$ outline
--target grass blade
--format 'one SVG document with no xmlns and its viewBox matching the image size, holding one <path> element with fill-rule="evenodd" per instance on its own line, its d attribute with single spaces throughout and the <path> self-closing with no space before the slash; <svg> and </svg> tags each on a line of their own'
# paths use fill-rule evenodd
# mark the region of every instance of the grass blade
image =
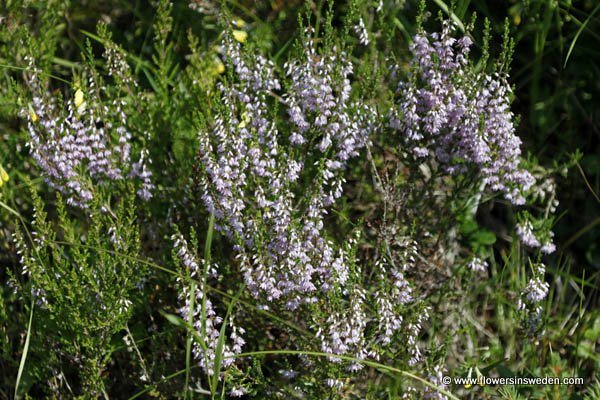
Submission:
<svg viewBox="0 0 600 400">
<path fill-rule="evenodd" d="M 581 26 L 575 35 L 567 53 L 563 67 L 566 67 L 567 64 L 571 54 L 578 39 L 581 34 L 585 29 L 592 18 L 595 14 L 597 12 L 600 10 L 600 4 L 598 4 Z"/>
<path fill-rule="evenodd" d="M 458 16 L 453 12 L 452 8 L 447 5 L 443 0 L 434 0 L 434 1 L 453 21 L 463 34 L 466 30 L 464 25 Z"/>
<path fill-rule="evenodd" d="M 16 381 L 15 386 L 15 393 L 14 398 L 16 399 L 20 398 L 19 393 L 19 387 L 21 382 L 22 374 L 23 373 L 29 348 L 31 333 L 32 324 L 34 311 L 34 300 L 32 300 L 29 319 L 27 333 L 19 367 Z"/>
<path fill-rule="evenodd" d="M 207 230 L 207 234 L 205 244 L 204 254 L 204 258 L 206 262 L 210 262 L 211 256 L 211 249 L 213 237 L 214 228 L 214 224 L 215 220 L 214 215 L 211 214 L 209 221 L 209 225 Z"/>
<path fill-rule="evenodd" d="M 191 366 L 191 360 L 192 338 L 192 328 L 187 330 L 186 343 L 186 349 L 185 362 L 186 362 L 184 390 L 184 400 L 187 399 L 189 385 Z M 190 320 L 189 324 L 193 325 L 193 321 L 192 321 L 194 313 L 196 285 L 194 281 L 191 281 L 190 286 L 190 303 L 188 313 Z"/>
<path fill-rule="evenodd" d="M 0 202 L 0 206 L 16 216 L 20 219 L 22 219 L 22 216 L 15 210 L 9 206 L 5 203 L 1 201 Z"/>
<path fill-rule="evenodd" d="M 206 319 L 207 279 L 208 269 L 210 264 L 211 258 L 211 249 L 213 236 L 214 226 L 214 215 L 210 214 L 209 224 L 205 241 L 204 256 L 204 268 L 202 280 L 202 285 L 203 293 L 201 309 L 202 333 L 201 331 L 202 340 L 203 345 L 206 337 Z M 214 390 L 217 390 L 212 385 L 213 381 L 209 378 L 210 389 L 212 394 L 214 395 Z M 206 366 L 208 370 L 208 360 L 205 360 Z"/>
</svg>

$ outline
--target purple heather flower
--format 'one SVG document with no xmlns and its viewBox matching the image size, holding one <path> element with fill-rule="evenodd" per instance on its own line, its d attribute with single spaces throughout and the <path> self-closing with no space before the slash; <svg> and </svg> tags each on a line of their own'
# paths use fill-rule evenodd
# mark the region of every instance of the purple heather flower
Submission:
<svg viewBox="0 0 600 400">
<path fill-rule="evenodd" d="M 229 395 L 232 397 L 240 397 L 244 396 L 247 392 L 245 388 L 241 387 L 237 388 L 236 386 L 236 388 L 232 388 L 229 392 Z"/>
<path fill-rule="evenodd" d="M 477 272 L 486 271 L 488 265 L 486 261 L 483 260 L 478 257 L 475 257 L 471 259 L 471 260 L 468 264 L 468 268 L 472 270 Z"/>
<path fill-rule="evenodd" d="M 201 278 L 205 268 L 207 272 L 207 278 L 216 279 L 218 275 L 216 266 L 208 266 L 204 268 L 205 264 L 198 261 L 196 257 L 189 249 L 187 242 L 183 236 L 179 233 L 172 236 L 177 255 L 189 272 L 191 277 L 202 283 L 196 284 L 195 293 L 190 293 L 188 285 L 182 285 L 182 290 L 179 297 L 185 304 L 178 310 L 183 319 L 192 324 L 197 331 L 199 338 L 204 343 L 199 343 L 197 337 L 193 338 L 193 353 L 200 366 L 207 374 L 212 375 L 217 371 L 213 371 L 220 335 L 220 326 L 223 322 L 223 318 L 217 315 L 212 303 L 206 295 L 205 280 Z M 232 316 L 227 323 L 230 331 L 229 340 L 223 347 L 221 356 L 223 356 L 222 367 L 226 368 L 234 363 L 234 359 L 229 357 L 242 352 L 242 348 L 245 343 L 242 335 L 246 332 L 243 328 L 236 326 Z M 194 296 L 194 307 L 190 316 L 191 296 Z M 205 317 L 204 322 L 201 316 Z"/>
<path fill-rule="evenodd" d="M 340 390 L 343 389 L 345 385 L 344 384 L 343 380 L 339 379 L 327 378 L 329 379 L 326 379 L 325 383 L 328 387 L 338 389 L 336 390 Z"/>
<path fill-rule="evenodd" d="M 199 136 L 203 173 L 200 179 L 204 189 L 203 200 L 209 212 L 215 215 L 217 228 L 234 242 L 246 285 L 254 296 L 264 296 L 267 301 L 284 300 L 287 308 L 293 310 L 303 304 L 315 302 L 312 293 L 330 288 L 334 280 L 344 283 L 347 278 L 345 259 L 335 256 L 335 246 L 323 237 L 323 219 L 328 209 L 342 194 L 343 175 L 348 161 L 358 155 L 359 149 L 365 146 L 374 125 L 371 121 L 374 115 L 371 109 L 350 100 L 349 76 L 353 69 L 342 52 L 335 51 L 320 58 L 312 38 L 305 43 L 304 59 L 287 62 L 285 69 L 290 82 L 289 89 L 282 96 L 293 131 L 286 137 L 281 131 L 271 110 L 274 92 L 282 87 L 273 64 L 260 55 L 244 52 L 240 44 L 226 36 L 221 47 L 226 65 L 235 72 L 235 81 L 220 83 L 218 89 L 226 112 L 216 111 L 212 130 L 203 130 Z M 321 157 L 320 173 L 312 187 L 300 187 L 298 182 L 304 171 L 306 156 L 311 154 Z M 296 199 L 297 193 L 301 193 L 302 199 Z"/>
<path fill-rule="evenodd" d="M 144 149 L 137 164 L 131 162 L 131 134 L 127 129 L 127 117 L 123 109 L 125 102 L 118 100 L 103 106 L 97 97 L 94 79 L 89 79 L 87 90 L 88 100 L 78 105 L 82 100 L 71 100 L 67 102 L 66 108 L 58 105 L 56 99 L 42 89 L 38 73 L 31 61 L 30 68 L 34 71 L 28 83 L 33 93 L 33 98 L 28 115 L 29 148 L 32 156 L 42 170 L 49 185 L 66 195 L 68 204 L 86 209 L 93 197 L 94 186 L 111 181 L 119 181 L 126 177 L 142 179 L 142 186 L 138 193 L 142 199 L 146 200 L 151 197 L 154 186 L 151 181 L 152 174 L 147 165 L 150 161 Z M 116 127 L 112 122 L 104 120 L 103 115 L 114 115 L 118 117 Z M 132 171 L 126 176 L 126 171 Z"/>
<path fill-rule="evenodd" d="M 431 372 L 428 377 L 429 382 L 441 389 L 446 389 L 448 385 L 443 382 L 444 374 L 444 367 L 441 365 L 436 365 Z M 440 400 L 447 400 L 447 397 L 438 391 L 434 389 L 429 386 L 424 387 L 423 399 Z"/>
<path fill-rule="evenodd" d="M 533 265 L 533 274 L 525 288 L 521 291 L 521 296 L 518 302 L 518 309 L 525 312 L 527 316 L 526 325 L 527 331 L 530 336 L 532 336 L 537 332 L 542 320 L 543 307 L 539 304 L 547 297 L 549 289 L 549 284 L 544 281 L 545 265 L 540 263 Z"/>
<path fill-rule="evenodd" d="M 448 174 L 463 173 L 470 166 L 480 171 L 482 180 L 491 190 L 500 192 L 513 203 L 519 205 L 525 202 L 525 194 L 536 181 L 531 174 L 519 166 L 521 140 L 516 136 L 510 104 L 511 91 L 505 75 L 496 74 L 475 73 L 467 60 L 472 42 L 468 35 L 456 40 L 452 35 L 455 29 L 452 21 L 446 20 L 442 32 L 430 34 L 420 33 L 415 36 L 410 48 L 413 56 L 411 73 L 407 82 L 399 82 L 398 89 L 399 101 L 390 121 L 390 127 L 400 131 L 406 144 L 416 158 L 433 157 Z"/>
<path fill-rule="evenodd" d="M 369 43 L 369 36 L 363 18 L 360 18 L 358 24 L 353 27 L 356 34 L 357 34 L 360 44 L 367 46 Z"/>
<path fill-rule="evenodd" d="M 517 224 L 516 229 L 518 235 L 523 243 L 527 246 L 536 248 L 540 247 L 540 243 L 534 234 L 533 230 L 534 231 L 532 223 L 528 220 L 524 222 Z"/>
</svg>

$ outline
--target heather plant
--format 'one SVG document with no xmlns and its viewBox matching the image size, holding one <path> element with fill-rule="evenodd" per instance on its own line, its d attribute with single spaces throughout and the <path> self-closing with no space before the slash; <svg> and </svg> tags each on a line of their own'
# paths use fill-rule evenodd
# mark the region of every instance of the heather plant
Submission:
<svg viewBox="0 0 600 400">
<path fill-rule="evenodd" d="M 396 236 L 411 230 L 421 244 L 427 243 L 429 263 L 445 265 L 444 269 L 461 260 L 472 270 L 484 271 L 490 245 L 497 241 L 493 231 L 478 229 L 475 217 L 484 202 L 498 193 L 511 204 L 519 209 L 515 230 L 524 245 L 547 254 L 554 251 L 552 224 L 557 205 L 553 174 L 562 167 L 546 170 L 521 156 L 521 140 L 516 136 L 514 116 L 510 109 L 512 97 L 506 71 L 513 45 L 505 34 L 504 49 L 499 61 L 491 66 L 492 73 L 486 72 L 489 35 L 484 36 L 482 63 L 475 64 L 469 57 L 472 40 L 468 31 L 457 38 L 455 34 L 457 27 L 453 20 L 445 19 L 440 33 L 427 33 L 421 27 L 410 48 L 413 57 L 405 72 L 397 64 L 391 67 L 391 80 L 398 82 L 388 124 L 398 140 L 382 139 L 398 146 L 393 152 L 395 165 L 388 161 L 383 175 L 373 163 L 376 187 L 383 195 L 385 218 L 380 232 L 389 253 Z M 442 270 L 442 279 L 446 279 L 449 273 Z M 437 275 L 441 272 L 426 268 Z M 464 241 L 470 242 L 465 249 Z"/>
<path fill-rule="evenodd" d="M 464 386 L 447 382 L 447 377 L 502 376 L 584 376 L 590 384 L 598 372 L 597 274 L 574 275 L 572 261 L 564 256 L 560 233 L 566 210 L 559 201 L 562 181 L 583 156 L 579 153 L 542 164 L 521 129 L 517 112 L 522 94 L 509 69 L 516 48 L 506 24 L 503 39 L 495 24 L 468 17 L 473 9 L 495 15 L 480 2 L 431 3 L 409 1 L 271 2 L 158 1 L 150 5 L 113 0 L 103 4 L 31 1 L 3 4 L 0 31 L 1 96 L 0 197 L 0 277 L 0 398 L 46 397 L 67 398 L 403 398 L 410 399 L 594 397 L 595 387 Z"/>
<path fill-rule="evenodd" d="M 343 285 L 347 273 L 343 258 L 321 233 L 325 211 L 342 193 L 343 171 L 347 160 L 358 155 L 357 149 L 364 146 L 374 123 L 367 120 L 370 110 L 350 101 L 348 74 L 351 67 L 333 55 L 318 59 L 311 37 L 306 39 L 303 62 L 287 64 L 287 75 L 291 77 L 290 93 L 281 97 L 291 121 L 284 128 L 292 127 L 293 132 L 284 132 L 270 119 L 268 102 L 273 102 L 274 91 L 281 89 L 272 66 L 259 54 L 250 65 L 234 40 L 228 37 L 223 47 L 229 65 L 234 68 L 240 84 L 220 85 L 224 117 L 215 114 L 214 136 L 203 130 L 200 134 L 200 151 L 205 177 L 200 177 L 204 192 L 203 199 L 209 211 L 215 215 L 218 229 L 234 240 L 240 254 L 245 283 L 255 296 L 263 293 L 268 301 L 284 298 L 292 311 L 300 304 L 312 301 L 310 293 L 319 289 L 327 290 L 336 274 Z M 295 200 L 298 190 L 294 188 L 307 163 L 319 165 L 315 174 L 311 174 L 315 187 L 306 188 L 303 198 Z M 292 145 L 287 153 L 284 140 Z M 337 71 L 341 75 L 336 80 L 334 75 Z M 252 248 L 253 253 L 247 254 L 247 248 Z M 294 201 L 301 207 L 296 211 Z M 213 148 L 212 136 L 217 140 Z"/>
<path fill-rule="evenodd" d="M 30 61 L 29 68 L 33 73 L 27 80 L 33 96 L 28 115 L 29 146 L 33 157 L 44 172 L 48 183 L 66 195 L 68 204 L 86 208 L 97 190 L 96 186 L 106 186 L 107 182 L 127 179 L 140 178 L 141 184 L 137 194 L 144 200 L 151 198 L 154 186 L 151 181 L 152 174 L 148 168 L 149 161 L 147 151 L 143 148 L 135 163 L 131 158 L 131 134 L 128 129 L 127 114 L 124 107 L 128 104 L 118 97 L 107 105 L 98 96 L 97 85 L 102 85 L 101 81 L 97 83 L 97 76 L 91 76 L 86 87 L 76 89 L 72 99 L 65 108 L 57 105 L 57 101 L 45 93 L 34 64 Z M 109 71 L 116 76 L 120 88 L 126 90 L 131 81 L 127 65 L 116 50 L 110 48 L 105 52 Z M 116 127 L 113 121 L 106 121 L 105 115 L 116 116 Z"/>
<path fill-rule="evenodd" d="M 441 32 L 431 34 L 423 33 L 415 35 L 411 49 L 413 56 L 408 84 L 400 80 L 397 91 L 400 97 L 397 114 L 390 123 L 406 141 L 409 149 L 417 160 L 431 157 L 441 170 L 450 175 L 465 173 L 469 167 L 477 169 L 481 176 L 481 187 L 500 192 L 513 204 L 520 205 L 525 203 L 525 194 L 533 184 L 533 178 L 527 169 L 520 167 L 521 141 L 515 134 L 510 107 L 510 88 L 502 70 L 491 75 L 474 71 L 469 65 L 469 53 L 472 42 L 467 34 L 457 40 L 454 36 L 455 24 L 450 20 L 445 20 Z"/>
<path fill-rule="evenodd" d="M 350 96 L 349 73 L 353 70 L 327 51 L 338 51 L 330 37 L 325 36 L 323 54 L 317 54 L 310 27 L 303 39 L 302 62 L 289 61 L 286 66 L 291 92 L 280 96 L 292 123 L 288 139 L 291 145 L 314 144 L 321 153 L 332 151 L 335 158 L 311 162 L 320 168 L 312 174 L 316 188 L 307 190 L 308 198 L 299 202 L 309 207 L 299 215 L 307 220 L 294 223 L 294 213 L 290 211 L 294 192 L 291 187 L 307 162 L 297 161 L 280 147 L 278 126 L 266 117 L 276 118 L 281 111 L 276 106 L 271 114 L 265 104 L 282 89 L 271 65 L 259 55 L 246 56 L 232 38 L 226 38 L 222 48 L 235 74 L 228 86 L 219 86 L 222 96 L 217 103 L 224 117 L 218 116 L 212 128 L 216 139 L 216 157 L 209 133 L 201 132 L 200 153 L 206 177 L 200 178 L 205 191 L 204 202 L 217 221 L 217 228 L 236 243 L 234 249 L 239 252 L 240 270 L 252 295 L 271 303 L 283 298 L 286 308 L 293 311 L 308 303 L 313 316 L 328 315 L 326 319 L 317 318 L 308 326 L 317 327 L 316 338 L 322 342 L 321 351 L 331 354 L 353 354 L 358 360 L 381 357 L 375 349 L 370 349 L 368 336 L 377 337 L 380 353 L 391 343 L 395 332 L 403 332 L 404 348 L 410 356 L 406 361 L 410 367 L 423 360 L 416 340 L 422 324 L 428 317 L 426 308 L 417 313 L 417 319 L 413 322 L 401 312 L 417 308 L 402 307 L 413 301 L 411 285 L 404 277 L 404 273 L 415 274 L 418 269 L 416 244 L 405 231 L 403 259 L 391 253 L 389 244 L 385 242 L 384 260 L 378 262 L 375 286 L 383 286 L 383 290 L 371 294 L 361 288 L 374 286 L 364 281 L 363 261 L 346 255 L 357 251 L 350 248 L 333 259 L 333 243 L 321 237 L 323 210 L 341 196 L 341 181 L 333 186 L 338 190 L 325 193 L 323 188 L 335 175 L 331 170 L 342 169 L 349 156 L 357 154 L 352 148 L 337 150 L 336 144 L 365 146 L 369 132 L 346 135 L 345 106 L 334 114 L 336 94 L 342 102 Z M 534 177 L 523 168 L 518 171 L 520 148 L 512 126 L 506 91 L 497 92 L 489 86 L 506 84 L 498 77 L 483 76 L 484 91 L 497 99 L 488 101 L 479 94 L 459 96 L 456 107 L 471 108 L 477 125 L 465 124 L 460 111 L 448 111 L 458 115 L 441 124 L 443 128 L 428 128 L 434 138 L 439 131 L 451 136 L 459 129 L 464 129 L 465 141 L 477 141 L 479 136 L 486 137 L 495 149 L 477 156 L 471 148 L 450 157 L 440 149 L 432 163 L 444 165 L 443 161 L 477 165 L 480 169 L 485 161 L 496 166 L 496 177 L 492 167 L 485 167 L 481 184 L 474 180 L 475 187 L 482 191 L 488 183 L 518 205 L 525 203 L 525 194 L 533 184 Z M 443 33 L 431 35 L 435 47 L 441 48 L 435 56 L 439 64 L 430 66 L 432 70 L 451 71 L 436 80 L 459 92 L 466 84 L 451 77 L 455 70 L 467 66 L 466 49 L 470 43 L 464 38 L 459 62 L 454 62 L 451 22 L 445 20 Z M 407 115 L 411 106 L 401 102 L 402 116 L 392 116 L 390 126 L 400 130 L 409 128 L 397 121 L 428 121 L 426 115 Z M 369 301 L 377 305 L 378 325 L 366 333 L 368 317 L 364 307 Z M 426 92 L 428 88 L 419 90 L 423 97 L 418 108 L 427 114 L 431 95 Z M 374 130 L 378 121 L 375 109 L 371 109 L 372 120 L 368 123 L 355 122 L 354 126 L 366 126 Z M 476 257 L 468 263 L 473 270 L 485 270 L 485 262 Z M 335 89 L 335 65 L 341 66 L 340 89 Z M 318 307 L 318 289 L 327 296 L 326 308 Z M 447 165 L 441 170 L 449 175 L 467 172 Z M 341 381 L 329 378 L 325 384 L 342 391 Z M 432 54 L 418 54 L 415 44 L 415 60 L 432 59 Z M 427 150 L 412 148 L 417 158 L 426 158 Z M 491 119 L 489 103 L 498 104 L 497 116 Z M 399 92 L 407 96 L 418 89 L 406 89 L 401 82 Z M 423 79 L 435 80 L 436 72 L 426 72 Z M 469 107 L 467 98 L 479 99 L 481 103 Z M 250 177 L 250 185 L 259 183 L 253 191 L 244 190 Z M 286 170 L 277 161 L 278 155 L 286 160 Z M 472 196 L 478 193 L 466 187 L 464 195 Z M 403 137 L 409 141 L 421 139 L 405 133 Z M 349 371 L 361 370 L 360 365 L 350 364 Z M 414 43 L 428 41 L 424 36 L 417 36 Z M 309 148 L 300 153 L 309 157 L 314 150 Z M 546 292 L 529 301 L 540 302 Z M 413 127 L 414 131 L 428 132 L 425 127 Z M 413 84 L 420 84 L 417 78 L 409 77 Z M 304 133 L 315 134 L 315 139 L 305 137 Z M 391 280 L 392 292 L 384 287 Z M 354 108 L 357 118 L 364 114 Z M 458 139 L 446 138 L 449 145 Z M 268 184 L 259 185 L 264 176 Z M 466 75 L 460 69 L 455 75 Z M 314 122 L 306 119 L 312 113 Z M 342 139 L 335 140 L 340 130 Z M 299 234 L 295 226 L 303 227 Z M 416 164 L 411 158 L 406 163 Z M 529 293 L 537 289 L 528 287 Z"/>
<path fill-rule="evenodd" d="M 76 237 L 76 222 L 67 216 L 65 206 L 59 194 L 57 201 L 58 220 L 56 224 L 49 222 L 41 199 L 32 188 L 34 219 L 31 230 L 15 231 L 15 243 L 21 266 L 20 273 L 29 279 L 21 283 L 15 277 L 11 281 L 17 291 L 31 300 L 31 314 L 34 306 L 39 317 L 37 328 L 44 332 L 46 336 L 37 338 L 40 342 L 37 346 L 47 346 L 55 350 L 51 353 L 41 354 L 44 366 L 35 372 L 38 378 L 53 382 L 50 387 L 58 396 L 69 382 L 61 380 L 60 368 L 66 365 L 79 371 L 78 378 L 83 388 L 95 397 L 106 395 L 101 375 L 110 359 L 109 344 L 113 335 L 126 327 L 133 308 L 133 293 L 144 285 L 145 267 L 136 261 L 139 251 L 139 236 L 135 222 L 135 209 L 132 205 L 134 195 L 130 193 L 125 203 L 123 199 L 114 211 L 97 202 L 92 202 L 90 209 L 95 224 L 88 229 L 85 237 Z M 32 240 L 31 246 L 27 245 L 25 236 Z"/>
<path fill-rule="evenodd" d="M 349 76 L 352 70 L 342 50 L 336 47 L 317 49 L 311 28 L 306 29 L 299 60 L 290 61 L 285 65 L 288 91 L 279 96 L 275 92 L 282 89 L 273 67 L 262 56 L 244 52 L 232 37 L 226 37 L 222 46 L 228 67 L 232 69 L 231 81 L 219 86 L 221 98 L 216 100 L 217 111 L 206 116 L 216 121 L 200 132 L 200 150 L 203 172 L 201 178 L 204 202 L 215 218 L 216 228 L 232 240 L 244 281 L 251 295 L 272 310 L 308 308 L 313 316 L 312 320 L 297 322 L 310 326 L 321 345 L 316 348 L 328 354 L 352 354 L 360 360 L 378 355 L 368 346 L 366 305 L 367 293 L 362 287 L 362 269 L 354 255 L 356 240 L 349 240 L 349 247 L 334 244 L 324 231 L 324 216 L 329 208 L 342 194 L 343 172 L 349 159 L 356 157 L 375 127 L 375 110 L 351 100 Z M 385 341 L 399 328 L 392 304 L 388 299 L 384 306 L 388 323 L 381 335 Z M 197 271 L 198 261 L 191 262 L 182 238 L 176 238 L 183 263 Z M 297 181 L 307 181 L 306 174 L 310 170 L 311 186 L 298 190 Z M 410 289 L 402 287 L 402 273 L 397 271 L 398 286 L 403 290 Z M 340 389 L 340 385 L 328 379 L 322 383 Z M 325 294 L 328 302 L 323 306 L 319 306 L 319 298 Z M 267 105 L 280 100 L 283 110 Z M 360 370 L 362 365 L 354 363 L 349 366 L 350 370 Z M 330 356 L 331 361 L 342 361 Z"/>
</svg>

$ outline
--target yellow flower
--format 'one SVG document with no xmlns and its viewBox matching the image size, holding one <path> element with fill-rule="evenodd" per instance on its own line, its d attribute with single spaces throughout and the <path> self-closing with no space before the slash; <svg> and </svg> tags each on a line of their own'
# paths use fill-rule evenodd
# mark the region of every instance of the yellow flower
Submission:
<svg viewBox="0 0 600 400">
<path fill-rule="evenodd" d="M 38 120 L 38 116 L 37 115 L 33 109 L 31 105 L 29 105 L 29 112 L 30 118 L 32 122 L 36 122 Z"/>
<path fill-rule="evenodd" d="M 515 4 L 510 8 L 508 12 L 511 17 L 512 17 L 513 24 L 517 26 L 521 24 L 522 20 L 521 18 L 521 14 L 523 10 L 521 5 L 519 4 Z"/>
<path fill-rule="evenodd" d="M 251 119 L 247 112 L 243 112 L 241 116 L 242 121 L 238 124 L 238 128 L 241 129 L 246 127 L 247 125 L 251 120 Z"/>
<path fill-rule="evenodd" d="M 468 375 L 467 374 L 467 379 L 471 380 L 472 368 L 469 368 Z M 471 388 L 473 386 L 469 383 L 465 384 L 464 383 L 464 387 L 467 389 Z"/>
<path fill-rule="evenodd" d="M 223 63 L 219 60 L 217 58 L 215 65 L 216 63 L 215 70 L 217 73 L 218 74 L 223 74 L 225 71 L 225 67 Z"/>
<path fill-rule="evenodd" d="M 234 39 L 241 43 L 243 43 L 247 40 L 248 34 L 246 31 L 238 30 L 233 30 L 233 33 Z"/>
<path fill-rule="evenodd" d="M 87 103 L 84 100 L 84 94 L 82 90 L 78 88 L 75 93 L 74 96 L 74 104 L 76 108 L 77 114 L 80 114 L 84 112 L 86 108 Z"/>
<path fill-rule="evenodd" d="M 521 20 L 521 16 L 518 14 L 516 14 L 513 18 L 513 23 L 518 26 L 519 24 L 520 26 Z"/>
<path fill-rule="evenodd" d="M 477 379 L 478 385 L 482 387 L 485 386 L 485 378 L 476 366 Z"/>
<path fill-rule="evenodd" d="M 231 22 L 236 26 L 240 28 L 244 28 L 242 27 L 246 26 L 246 22 L 243 19 L 239 18 L 237 18 Z"/>
<path fill-rule="evenodd" d="M 5 170 L 1 164 L 0 166 L 0 187 L 6 182 L 8 182 L 10 178 L 8 174 Z"/>
<path fill-rule="evenodd" d="M 83 103 L 84 99 L 84 95 L 80 88 L 76 90 L 74 97 L 74 102 L 76 107 L 79 108 L 79 106 Z"/>
</svg>

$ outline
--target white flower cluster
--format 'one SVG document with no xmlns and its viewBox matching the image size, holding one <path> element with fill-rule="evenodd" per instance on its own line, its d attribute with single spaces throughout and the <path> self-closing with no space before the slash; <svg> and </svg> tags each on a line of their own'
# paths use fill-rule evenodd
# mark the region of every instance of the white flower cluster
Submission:
<svg viewBox="0 0 600 400">
<path fill-rule="evenodd" d="M 549 289 L 549 284 L 544 281 L 545 269 L 545 265 L 540 263 L 532 265 L 533 275 L 530 279 L 527 285 L 523 290 L 517 304 L 519 310 L 523 311 L 527 314 L 526 329 L 529 335 L 532 336 L 537 332 L 542 320 L 542 316 L 543 308 L 540 303 L 547 297 Z"/>
<path fill-rule="evenodd" d="M 200 366 L 207 374 L 212 375 L 220 371 L 214 371 L 214 364 L 217 354 L 220 337 L 220 326 L 223 322 L 223 318 L 217 314 L 211 301 L 208 297 L 203 274 L 207 270 L 207 278 L 217 278 L 217 266 L 208 266 L 204 268 L 204 263 L 199 262 L 194 254 L 189 250 L 187 242 L 181 234 L 174 234 L 172 238 L 177 255 L 189 272 L 191 279 L 195 280 L 195 292 L 190 294 L 190 289 L 186 284 L 182 284 L 182 290 L 179 297 L 184 304 L 178 311 L 184 320 L 193 325 L 197 333 L 197 337 L 193 335 L 193 354 Z M 229 356 L 240 353 L 245 342 L 242 336 L 245 332 L 244 328 L 236 326 L 232 316 L 227 322 L 230 331 L 229 340 L 222 346 L 222 368 L 226 368 L 234 363 L 234 359 Z M 193 306 L 192 313 L 190 316 L 191 303 L 193 299 Z"/>
</svg>

